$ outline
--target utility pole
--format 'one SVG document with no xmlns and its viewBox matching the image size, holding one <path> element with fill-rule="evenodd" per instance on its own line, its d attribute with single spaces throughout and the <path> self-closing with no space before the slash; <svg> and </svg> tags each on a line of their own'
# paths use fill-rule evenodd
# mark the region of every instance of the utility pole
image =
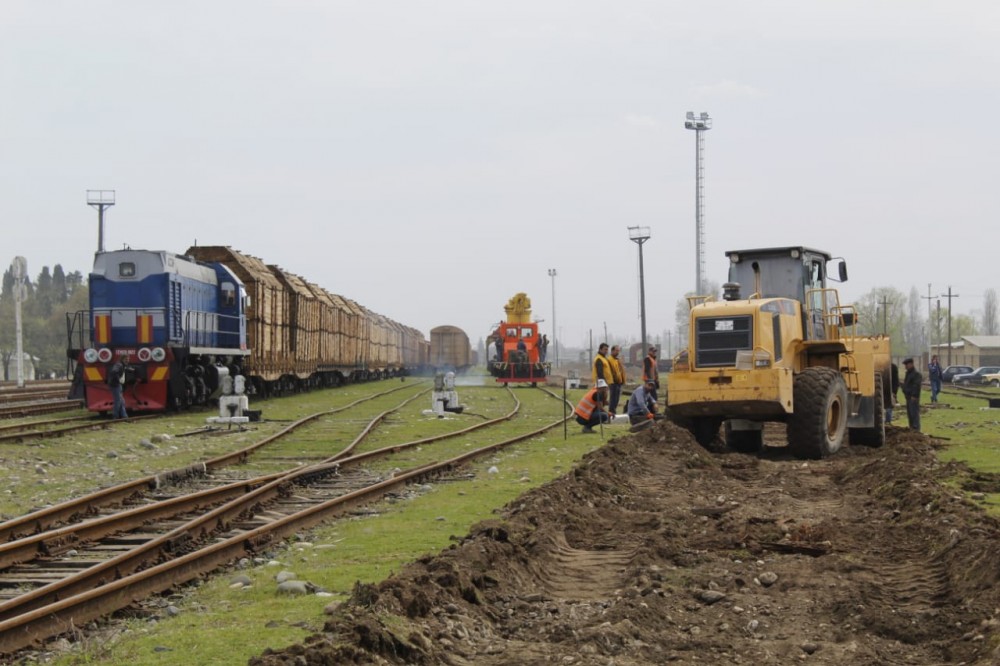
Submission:
<svg viewBox="0 0 1000 666">
<path fill-rule="evenodd" d="M 922 297 L 928 301 L 928 318 L 927 333 L 930 345 L 930 354 L 933 356 L 934 341 L 931 332 L 930 322 L 931 320 L 931 301 L 936 298 L 939 298 L 939 295 L 931 296 L 931 283 L 928 283 L 928 296 Z"/>
<path fill-rule="evenodd" d="M 883 318 L 883 335 L 887 335 L 887 319 L 888 307 L 889 303 L 885 295 L 880 303 L 881 303 Z"/>
<path fill-rule="evenodd" d="M 15 320 L 16 350 L 17 388 L 24 388 L 24 363 L 22 317 L 22 303 L 26 297 L 26 292 L 25 282 L 27 278 L 27 266 L 25 257 L 17 256 L 13 261 L 11 267 L 14 280 L 13 289 L 15 300 Z"/>
<path fill-rule="evenodd" d="M 559 355 L 558 338 L 556 326 L 556 312 L 555 289 L 555 278 L 557 275 L 557 270 L 553 268 L 548 270 L 548 274 L 551 278 L 552 304 L 552 320 L 553 340 L 552 340 L 554 355 L 554 367 L 559 367 Z"/>
<path fill-rule="evenodd" d="M 938 354 L 940 354 L 941 333 L 940 332 L 941 310 L 941 303 L 940 298 L 936 301 L 937 311 L 937 315 L 935 321 L 935 336 L 938 342 Z"/>
<path fill-rule="evenodd" d="M 951 287 L 949 285 L 947 294 L 948 304 L 948 360 L 947 365 L 951 365 L 952 357 L 952 299 L 960 296 L 957 294 L 952 294 Z"/>
</svg>

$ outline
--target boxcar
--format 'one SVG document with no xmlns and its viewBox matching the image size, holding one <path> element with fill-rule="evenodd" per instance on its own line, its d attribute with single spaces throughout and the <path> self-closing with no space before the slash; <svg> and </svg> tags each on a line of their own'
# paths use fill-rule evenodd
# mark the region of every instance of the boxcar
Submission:
<svg viewBox="0 0 1000 666">
<path fill-rule="evenodd" d="M 472 364 L 470 343 L 467 334 L 459 327 L 447 325 L 441 325 L 430 330 L 430 339 L 431 365 L 433 370 L 438 371 L 442 370 L 446 371 L 465 372 Z"/>
</svg>

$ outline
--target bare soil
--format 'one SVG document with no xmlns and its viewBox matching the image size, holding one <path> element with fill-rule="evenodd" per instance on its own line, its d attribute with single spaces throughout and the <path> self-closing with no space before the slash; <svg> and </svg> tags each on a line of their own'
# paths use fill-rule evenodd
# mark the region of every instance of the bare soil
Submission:
<svg viewBox="0 0 1000 666">
<path fill-rule="evenodd" d="M 1000 664 L 1000 548 L 998 524 L 963 490 L 996 491 L 998 480 L 937 459 L 931 437 L 892 427 L 884 448 L 846 447 L 829 459 L 805 463 L 770 445 L 757 456 L 700 448 L 685 430 L 664 422 L 645 432 L 620 438 L 588 456 L 572 473 L 527 494 L 439 555 L 422 559 L 381 584 L 357 586 L 350 600 L 333 610 L 322 633 L 297 646 L 267 653 L 249 662 L 256 665 L 352 663 L 375 664 L 789 664 Z M 779 436 L 769 430 L 768 445 Z"/>
</svg>

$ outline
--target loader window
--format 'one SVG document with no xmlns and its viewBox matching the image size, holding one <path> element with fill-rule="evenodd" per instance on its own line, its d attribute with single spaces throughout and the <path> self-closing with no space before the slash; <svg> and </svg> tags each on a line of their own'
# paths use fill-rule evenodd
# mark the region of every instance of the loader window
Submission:
<svg viewBox="0 0 1000 666">
<path fill-rule="evenodd" d="M 773 347 L 773 360 L 776 362 L 782 360 L 781 318 L 776 312 L 772 317 Z"/>
<path fill-rule="evenodd" d="M 231 282 L 226 282 L 221 285 L 222 305 L 225 307 L 232 307 L 236 301 L 236 292 L 235 287 Z"/>
<path fill-rule="evenodd" d="M 810 279 L 809 289 L 819 289 L 823 288 L 823 262 L 819 261 L 813 261 L 811 264 Z"/>
</svg>

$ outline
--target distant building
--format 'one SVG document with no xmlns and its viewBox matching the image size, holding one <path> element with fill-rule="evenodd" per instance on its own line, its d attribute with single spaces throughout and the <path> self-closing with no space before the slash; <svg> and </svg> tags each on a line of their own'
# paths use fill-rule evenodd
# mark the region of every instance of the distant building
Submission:
<svg viewBox="0 0 1000 666">
<path fill-rule="evenodd" d="M 962 336 L 961 340 L 949 344 L 945 343 L 932 346 L 932 353 L 937 355 L 942 365 L 968 365 L 975 368 L 986 365 L 1000 365 L 1000 336 L 976 335 Z"/>
<path fill-rule="evenodd" d="M 23 355 L 23 366 L 24 380 L 28 381 L 36 379 L 36 373 L 35 368 L 36 364 L 40 359 L 36 358 L 25 352 Z M 18 374 L 16 353 L 11 353 L 10 358 L 7 363 L 5 377 L 12 381 L 18 380 Z"/>
</svg>

